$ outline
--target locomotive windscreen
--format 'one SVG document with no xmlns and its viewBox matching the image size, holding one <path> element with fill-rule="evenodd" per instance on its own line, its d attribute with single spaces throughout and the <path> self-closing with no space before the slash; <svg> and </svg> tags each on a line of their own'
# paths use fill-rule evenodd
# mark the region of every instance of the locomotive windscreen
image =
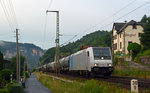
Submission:
<svg viewBox="0 0 150 93">
<path fill-rule="evenodd" d="M 111 55 L 110 50 L 109 48 L 99 47 L 95 47 L 94 49 L 93 47 L 94 59 L 111 59 Z"/>
</svg>

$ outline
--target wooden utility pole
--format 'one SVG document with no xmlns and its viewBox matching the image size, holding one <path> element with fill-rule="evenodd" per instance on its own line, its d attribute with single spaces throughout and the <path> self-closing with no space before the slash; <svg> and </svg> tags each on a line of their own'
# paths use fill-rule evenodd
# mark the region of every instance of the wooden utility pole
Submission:
<svg viewBox="0 0 150 93">
<path fill-rule="evenodd" d="M 57 16 L 56 19 L 56 41 L 55 39 L 56 46 L 55 59 L 55 65 L 56 73 L 59 73 L 60 72 L 60 68 L 59 55 L 59 34 L 60 36 L 59 31 L 59 11 L 48 11 L 47 9 L 46 13 L 49 12 L 56 12 Z"/>
<path fill-rule="evenodd" d="M 20 79 L 19 72 L 19 55 L 18 42 L 18 29 L 16 29 L 16 77 L 18 84 L 20 80 L 19 77 Z"/>
</svg>

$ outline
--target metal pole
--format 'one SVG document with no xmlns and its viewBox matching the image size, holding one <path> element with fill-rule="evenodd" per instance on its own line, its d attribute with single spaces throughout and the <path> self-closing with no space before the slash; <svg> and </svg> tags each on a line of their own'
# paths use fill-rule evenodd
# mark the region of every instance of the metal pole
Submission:
<svg viewBox="0 0 150 93">
<path fill-rule="evenodd" d="M 16 29 L 16 79 L 19 84 L 19 72 L 18 68 L 19 69 L 18 65 L 19 61 L 18 63 L 19 58 L 18 54 L 19 55 L 18 42 L 18 29 Z"/>
<path fill-rule="evenodd" d="M 56 41 L 56 47 L 55 60 L 56 63 L 55 64 L 56 73 L 59 73 L 60 72 L 60 68 L 59 55 L 59 11 L 48 11 L 47 9 L 46 13 L 49 12 L 56 12 L 57 13 L 56 22 L 56 38 L 55 43 Z"/>
</svg>

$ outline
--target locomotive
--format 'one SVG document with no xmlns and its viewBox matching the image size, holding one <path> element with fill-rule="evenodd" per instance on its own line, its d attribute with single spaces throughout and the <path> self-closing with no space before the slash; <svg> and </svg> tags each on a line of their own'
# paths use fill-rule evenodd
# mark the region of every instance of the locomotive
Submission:
<svg viewBox="0 0 150 93">
<path fill-rule="evenodd" d="M 102 76 L 107 77 L 111 75 L 114 70 L 113 60 L 110 48 L 108 47 L 88 47 L 88 48 L 81 50 L 69 56 L 63 58 L 59 60 L 60 64 L 60 72 L 63 73 L 71 73 L 80 75 L 84 75 L 89 76 L 89 75 L 96 76 Z M 43 71 L 54 72 L 55 72 L 55 62 L 50 62 L 52 63 L 49 63 L 38 68 L 39 69 Z"/>
</svg>

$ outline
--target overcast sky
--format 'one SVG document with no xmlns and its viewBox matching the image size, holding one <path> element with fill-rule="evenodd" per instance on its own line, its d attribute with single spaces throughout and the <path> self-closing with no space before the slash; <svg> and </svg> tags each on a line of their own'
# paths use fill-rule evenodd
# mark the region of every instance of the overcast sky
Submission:
<svg viewBox="0 0 150 93">
<path fill-rule="evenodd" d="M 141 20 L 142 16 L 145 14 L 149 16 L 150 14 L 150 5 L 149 3 L 138 9 L 128 15 L 126 15 L 126 14 L 145 3 L 149 1 L 150 0 L 51 0 L 12 0 L 15 12 L 18 25 L 19 33 L 20 33 L 19 38 L 19 42 L 26 43 L 32 43 L 44 49 L 47 49 L 51 47 L 55 46 L 56 18 L 56 14 L 54 13 L 48 13 L 46 17 L 46 10 L 56 10 L 60 12 L 60 34 L 61 34 L 65 35 L 60 37 L 60 44 L 62 44 L 74 36 L 66 36 L 69 35 L 79 35 L 70 42 L 79 39 L 84 35 L 88 34 L 97 30 L 108 30 L 108 31 L 112 30 L 112 23 L 113 21 L 118 22 L 123 22 L 126 20 L 128 21 L 133 20 L 137 21 Z M 5 14 L 1 4 L 0 5 L 0 40 L 8 41 L 12 41 L 15 42 L 15 33 L 11 30 Z M 14 28 L 16 28 L 15 21 L 13 21 Z M 6 7 L 9 7 L 9 4 L 5 4 Z M 117 19 L 121 17 L 123 16 L 125 16 L 124 17 L 118 20 Z M 12 17 L 12 19 L 10 18 L 11 21 L 15 17 Z M 121 9 L 121 10 L 122 11 L 118 12 L 117 11 Z M 4 1 L 8 1 L 6 0 L 1 0 Z"/>
</svg>

